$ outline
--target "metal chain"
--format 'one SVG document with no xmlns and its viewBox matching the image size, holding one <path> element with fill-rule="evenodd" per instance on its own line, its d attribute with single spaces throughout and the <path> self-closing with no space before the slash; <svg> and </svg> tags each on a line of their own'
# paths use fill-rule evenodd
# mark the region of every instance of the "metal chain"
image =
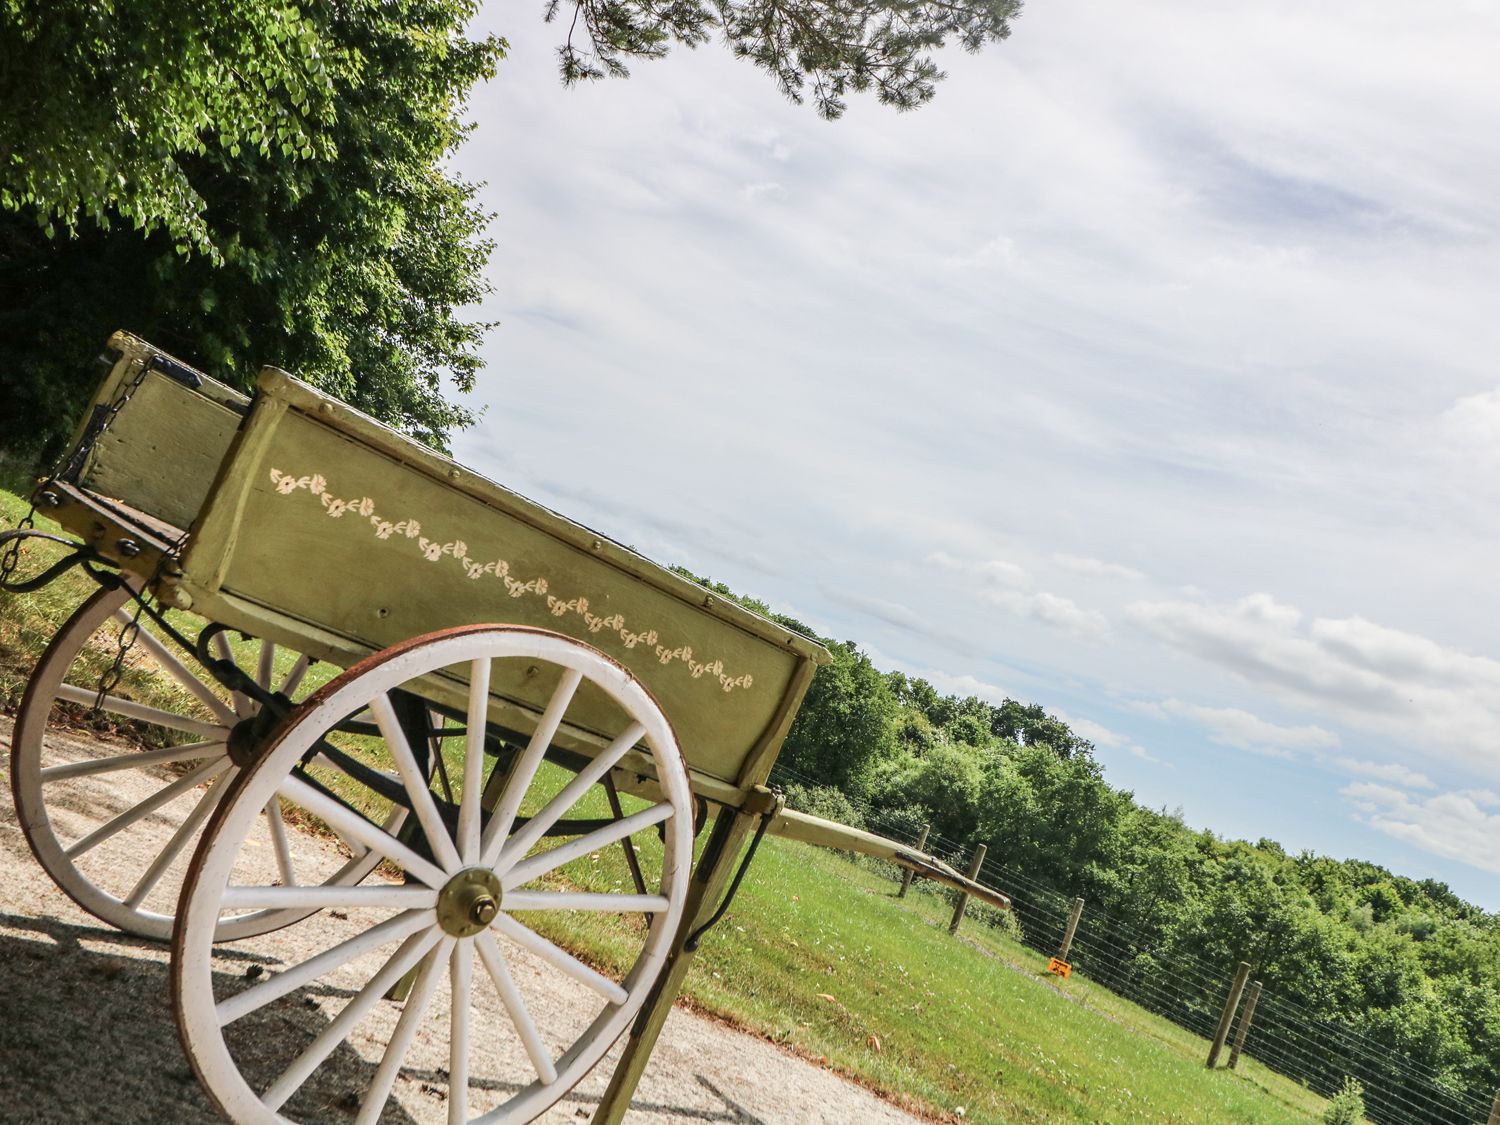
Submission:
<svg viewBox="0 0 1500 1125">
<path fill-rule="evenodd" d="M 135 609 L 131 619 L 122 626 L 118 637 L 116 654 L 111 664 L 99 677 L 94 710 L 103 710 L 105 701 L 118 685 L 123 675 L 125 660 L 136 642 L 140 631 L 140 618 L 145 606 L 145 596 L 137 595 Z"/>
<path fill-rule="evenodd" d="M 106 406 L 96 407 L 77 448 L 64 454 L 48 474 L 48 478 L 67 477 L 81 468 L 83 461 L 96 443 L 143 383 L 151 368 L 151 360 L 142 360 L 132 378 L 120 382 L 112 399 Z M 99 677 L 94 709 L 102 710 L 106 698 L 118 685 L 123 675 L 125 661 L 140 633 L 140 618 L 145 606 L 145 596 L 137 593 L 135 610 L 131 618 L 122 628 L 118 637 L 116 654 L 111 664 Z M 0 586 L 8 585 L 19 564 L 24 537 L 17 537 L 11 541 L 0 555 Z M 36 506 L 33 501 L 26 515 L 16 524 L 16 530 L 29 530 L 35 527 Z"/>
<path fill-rule="evenodd" d="M 111 401 L 107 405 L 95 406 L 86 429 L 76 448 L 65 453 L 49 475 L 55 478 L 71 480 L 82 470 L 84 462 L 98 440 L 108 429 L 116 417 L 128 403 L 144 381 L 151 368 L 151 359 L 143 359 L 133 377 L 119 384 Z"/>
<path fill-rule="evenodd" d="M 7 586 L 19 564 L 23 537 L 18 537 L 12 540 L 0 556 L 0 587 Z M 27 513 L 16 525 L 16 530 L 29 530 L 35 527 L 35 506 L 33 503 Z"/>
<path fill-rule="evenodd" d="M 108 408 L 98 431 L 94 434 L 95 440 L 103 432 L 131 399 L 144 381 L 151 368 L 151 361 L 147 359 L 140 362 L 140 366 L 133 377 L 127 381 L 123 380 L 117 389 L 116 394 Z"/>
<path fill-rule="evenodd" d="M 97 441 L 140 387 L 151 368 L 150 360 L 143 360 L 132 378 L 121 381 L 109 405 L 96 409 L 77 448 L 64 454 L 48 474 L 48 478 L 67 477 L 82 467 L 82 463 Z M 24 538 L 19 537 L 11 541 L 0 556 L 0 586 L 8 585 L 19 565 Z M 35 527 L 36 506 L 34 500 L 26 515 L 16 524 L 16 530 L 29 530 Z"/>
</svg>

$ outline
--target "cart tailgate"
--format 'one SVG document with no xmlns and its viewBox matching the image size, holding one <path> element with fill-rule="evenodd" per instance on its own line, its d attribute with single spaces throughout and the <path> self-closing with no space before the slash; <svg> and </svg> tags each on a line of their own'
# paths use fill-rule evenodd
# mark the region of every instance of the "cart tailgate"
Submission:
<svg viewBox="0 0 1500 1125">
<path fill-rule="evenodd" d="M 109 348 L 117 357 L 79 426 L 63 478 L 93 494 L 117 500 L 147 516 L 178 529 L 189 528 L 202 506 L 209 486 L 241 420 L 249 399 L 129 334 L 120 331 L 110 339 Z"/>
</svg>

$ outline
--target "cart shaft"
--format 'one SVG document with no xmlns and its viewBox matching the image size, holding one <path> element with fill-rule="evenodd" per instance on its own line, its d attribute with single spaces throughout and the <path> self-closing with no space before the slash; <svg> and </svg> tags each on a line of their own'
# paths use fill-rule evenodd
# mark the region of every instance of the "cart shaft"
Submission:
<svg viewBox="0 0 1500 1125">
<path fill-rule="evenodd" d="M 786 808 L 773 819 L 768 830 L 770 834 L 823 847 L 856 852 L 887 860 L 941 884 L 966 893 L 1000 909 L 1010 909 L 1011 903 L 1007 896 L 968 878 L 936 857 L 919 852 L 895 841 L 859 829 Z"/>
</svg>

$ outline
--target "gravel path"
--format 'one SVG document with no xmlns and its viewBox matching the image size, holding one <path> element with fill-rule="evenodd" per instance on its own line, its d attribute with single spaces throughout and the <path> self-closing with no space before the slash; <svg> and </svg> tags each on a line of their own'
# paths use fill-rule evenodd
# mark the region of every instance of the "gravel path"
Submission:
<svg viewBox="0 0 1500 1125">
<path fill-rule="evenodd" d="M 31 856 L 8 796 L 0 799 L 0 855 L 7 867 L 0 893 L 0 1120 L 13 1123 L 103 1121 L 126 1125 L 147 1122 L 212 1122 L 220 1119 L 199 1087 L 179 1043 L 169 997 L 167 949 L 105 927 L 62 894 Z M 759 1039 L 679 1009 L 671 1014 L 626 1119 L 636 1125 L 694 1122 L 835 1123 L 909 1123 L 917 1120 L 859 1087 Z M 353 932 L 362 919 L 353 911 L 222 948 L 215 971 L 243 976 L 251 965 L 275 966 L 301 960 L 307 948 L 326 947 L 341 927 Z M 383 1121 L 420 1122 L 446 1120 L 442 1079 L 433 1085 L 402 1078 Z M 541 1120 L 554 1123 L 587 1121 L 611 1071 L 614 1053 Z M 368 1058 L 353 1050 L 339 1072 L 353 1084 L 368 1076 L 379 1057 L 373 1048 Z M 309 836 L 294 837 L 300 855 L 315 860 L 324 845 Z M 421 1037 L 411 1061 L 441 1073 L 444 1061 L 436 1054 L 424 1062 Z M 0 747 L 8 761 L 10 722 L 0 717 Z M 522 960 L 514 968 L 524 992 L 531 972 Z M 442 1001 L 431 1010 L 430 1023 L 446 1019 Z M 569 1003 L 549 991 L 546 1003 Z"/>
</svg>

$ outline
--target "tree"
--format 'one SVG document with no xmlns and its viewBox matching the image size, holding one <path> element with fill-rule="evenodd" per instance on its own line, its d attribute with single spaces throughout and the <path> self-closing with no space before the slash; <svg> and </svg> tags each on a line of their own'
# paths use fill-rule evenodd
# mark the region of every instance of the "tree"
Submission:
<svg viewBox="0 0 1500 1125">
<path fill-rule="evenodd" d="M 894 746 L 893 720 L 896 706 L 880 673 L 854 643 L 823 640 L 833 657 L 832 663 L 819 668 L 784 743 L 780 762 L 816 783 L 836 786 L 855 796 L 862 796 L 870 764 L 890 753 Z"/>
<path fill-rule="evenodd" d="M 1192 893 L 1191 875 L 1194 857 L 1190 834 L 1179 817 L 1133 805 L 1121 822 L 1122 850 L 1119 872 L 1121 885 L 1116 901 L 1103 904 L 1105 909 L 1116 912 L 1132 935 L 1132 942 L 1148 947 L 1155 945 L 1166 926 L 1178 916 L 1181 906 Z"/>
<path fill-rule="evenodd" d="M 1092 743 L 1074 734 L 1062 721 L 1050 716 L 1039 704 L 1023 704 L 1008 698 L 999 706 L 990 708 L 990 729 L 996 737 L 1029 745 L 1046 745 L 1064 759 L 1078 753 L 1089 757 L 1093 751 Z"/>
<path fill-rule="evenodd" d="M 844 113 L 847 93 L 873 91 L 881 102 L 905 110 L 929 102 L 942 75 L 928 53 L 951 41 L 972 52 L 1009 36 L 1010 21 L 1020 13 L 1021 0 L 957 0 L 951 4 L 921 0 L 874 0 L 845 4 L 830 0 L 673 0 L 665 5 L 647 0 L 547 0 L 546 19 L 567 21 L 567 38 L 559 49 L 560 73 L 568 83 L 628 73 L 627 60 L 662 58 L 673 41 L 692 47 L 708 42 L 717 31 L 735 54 L 771 74 L 783 94 L 800 105 L 810 91 L 818 112 L 830 120 Z"/>
<path fill-rule="evenodd" d="M 226 381 L 246 388 L 262 363 L 278 364 L 433 445 L 472 417 L 444 393 L 472 387 L 484 325 L 465 322 L 458 313 L 484 294 L 482 271 L 489 249 L 472 190 L 440 167 L 466 132 L 459 116 L 467 92 L 503 55 L 502 41 L 467 39 L 468 0 L 358 0 L 297 11 L 253 2 L 213 27 L 201 8 L 143 1 L 117 7 L 72 0 L 45 6 L 0 0 L 0 87 L 8 107 L 0 125 L 0 336 L 6 340 L 8 377 L 0 386 L 0 447 L 30 460 L 65 435 L 97 377 L 87 361 L 112 329 L 126 326 Z M 72 124 L 54 95 L 27 92 L 53 86 L 90 107 Z M 167 63 L 153 45 L 190 38 L 196 28 L 201 40 Z"/>
<path fill-rule="evenodd" d="M 1068 895 L 1079 895 L 1098 903 L 1115 880 L 1120 863 L 1125 815 L 1132 806 L 1130 795 L 1109 788 L 1097 763 L 1089 756 L 1061 757 L 1050 747 L 1040 743 L 1011 747 L 1008 751 L 985 758 L 977 832 L 997 862 L 1016 869 Z"/>
<path fill-rule="evenodd" d="M 975 834 L 982 770 L 977 755 L 967 746 L 938 743 L 922 754 L 897 753 L 872 763 L 869 784 L 871 802 L 875 807 L 905 814 L 905 818 L 929 823 L 936 839 L 967 845 Z"/>
<path fill-rule="evenodd" d="M 184 244 L 212 254 L 214 245 L 203 217 L 205 203 L 184 164 L 215 149 L 328 155 L 327 138 L 319 132 L 332 119 L 337 80 L 330 67 L 347 69 L 350 59 L 329 53 L 313 18 L 274 0 L 186 5 L 167 3 L 92 3 L 85 0 L 4 0 L 0 5 L 0 60 L 0 208 L 32 211 L 46 230 L 56 223 L 73 233 L 84 220 L 107 229 L 119 220 L 148 231 L 161 227 Z"/>
</svg>

